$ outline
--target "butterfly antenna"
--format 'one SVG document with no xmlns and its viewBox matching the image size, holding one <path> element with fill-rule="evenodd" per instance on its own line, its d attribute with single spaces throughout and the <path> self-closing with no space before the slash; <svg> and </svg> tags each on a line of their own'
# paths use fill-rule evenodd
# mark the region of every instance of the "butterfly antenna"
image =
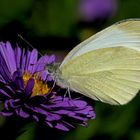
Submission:
<svg viewBox="0 0 140 140">
<path fill-rule="evenodd" d="M 22 35 L 18 34 L 18 37 L 21 39 L 28 45 L 33 49 L 35 49 L 31 43 L 24 38 L 23 37 Z M 43 55 L 38 51 L 38 52 L 40 55 L 41 56 Z"/>
</svg>

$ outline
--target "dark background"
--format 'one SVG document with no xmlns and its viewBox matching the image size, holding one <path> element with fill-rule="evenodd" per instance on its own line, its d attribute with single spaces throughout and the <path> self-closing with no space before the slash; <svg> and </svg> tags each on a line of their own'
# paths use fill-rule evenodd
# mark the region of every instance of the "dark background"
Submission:
<svg viewBox="0 0 140 140">
<path fill-rule="evenodd" d="M 24 40 L 18 37 L 18 34 L 22 35 L 24 39 L 29 42 L 43 54 L 44 53 L 55 54 L 57 58 L 57 61 L 61 61 L 67 52 L 73 48 L 76 45 L 90 36 L 94 34 L 98 31 L 120 20 L 130 18 L 140 18 L 140 0 L 11 0 L 0 0 L 0 40 L 5 41 L 9 40 L 15 46 L 17 42 L 21 47 L 26 47 L 27 45 Z M 0 117 L 0 139 L 3 140 L 10 139 L 11 136 L 15 136 L 17 140 L 45 140 L 49 139 L 66 140 L 130 140 L 140 140 L 140 95 L 138 94 L 131 102 L 126 105 L 122 106 L 112 106 L 97 102 L 95 103 L 96 119 L 89 122 L 87 127 L 79 127 L 69 132 L 63 132 L 48 128 L 48 127 L 39 125 L 32 123 L 28 124 L 22 128 L 17 125 L 18 121 L 13 118 L 7 119 Z M 13 131 L 17 131 L 17 134 L 13 133 Z"/>
</svg>

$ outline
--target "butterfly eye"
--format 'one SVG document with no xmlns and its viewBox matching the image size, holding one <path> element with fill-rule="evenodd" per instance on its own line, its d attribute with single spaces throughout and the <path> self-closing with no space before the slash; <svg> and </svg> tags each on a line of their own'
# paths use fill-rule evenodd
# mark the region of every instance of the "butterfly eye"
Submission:
<svg viewBox="0 0 140 140">
<path fill-rule="evenodd" d="M 53 73 L 54 71 L 53 65 L 51 64 L 47 64 L 46 66 L 46 70 L 47 69 L 49 73 Z"/>
</svg>

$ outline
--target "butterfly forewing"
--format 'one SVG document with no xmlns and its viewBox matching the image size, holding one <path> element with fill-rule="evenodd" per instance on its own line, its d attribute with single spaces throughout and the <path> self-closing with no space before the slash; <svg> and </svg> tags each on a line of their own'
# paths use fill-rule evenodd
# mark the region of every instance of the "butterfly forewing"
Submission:
<svg viewBox="0 0 140 140">
<path fill-rule="evenodd" d="M 140 50 L 140 19 L 129 19 L 117 23 L 97 33 L 86 40 L 78 45 L 68 53 L 68 54 L 62 63 L 60 67 L 61 68 L 69 61 L 74 58 L 83 54 L 91 51 L 94 50 L 102 48 L 114 47 L 123 46 L 131 48 L 136 48 L 134 49 Z"/>
</svg>

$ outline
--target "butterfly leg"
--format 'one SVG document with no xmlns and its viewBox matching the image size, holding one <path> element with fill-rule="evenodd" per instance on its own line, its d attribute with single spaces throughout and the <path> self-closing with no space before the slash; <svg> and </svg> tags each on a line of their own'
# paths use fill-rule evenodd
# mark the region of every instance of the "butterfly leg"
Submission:
<svg viewBox="0 0 140 140">
<path fill-rule="evenodd" d="M 72 99 L 69 86 L 68 86 L 64 95 L 63 99 L 63 101 L 66 97 L 68 93 L 69 100 L 73 100 Z"/>
</svg>

